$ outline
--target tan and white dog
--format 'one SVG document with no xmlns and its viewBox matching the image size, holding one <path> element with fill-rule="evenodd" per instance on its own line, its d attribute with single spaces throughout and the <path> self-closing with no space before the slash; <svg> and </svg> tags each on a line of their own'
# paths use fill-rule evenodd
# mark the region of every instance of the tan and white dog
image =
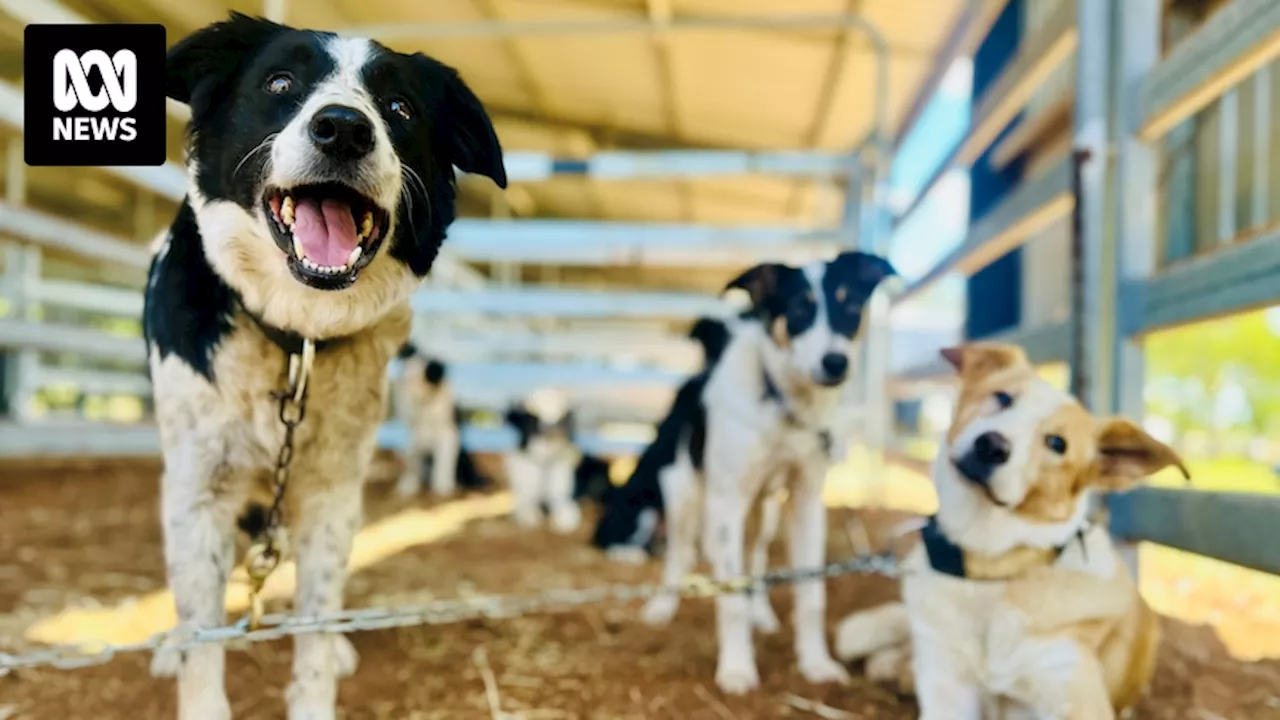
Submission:
<svg viewBox="0 0 1280 720">
<path fill-rule="evenodd" d="M 1104 720 L 1135 704 L 1151 681 L 1159 639 L 1158 616 L 1145 604 L 1103 525 L 1089 522 L 1093 493 L 1129 489 L 1144 477 L 1172 465 L 1187 473 L 1175 452 L 1126 419 L 1094 417 L 1075 399 L 1039 378 L 1020 347 L 993 343 L 977 343 L 942 351 L 960 373 L 961 387 L 953 421 L 932 470 L 940 507 L 922 531 L 922 542 L 907 556 L 902 602 L 851 615 L 838 627 L 836 652 L 843 659 L 867 658 L 867 674 L 914 686 L 923 718 L 1055 718 Z"/>
</svg>

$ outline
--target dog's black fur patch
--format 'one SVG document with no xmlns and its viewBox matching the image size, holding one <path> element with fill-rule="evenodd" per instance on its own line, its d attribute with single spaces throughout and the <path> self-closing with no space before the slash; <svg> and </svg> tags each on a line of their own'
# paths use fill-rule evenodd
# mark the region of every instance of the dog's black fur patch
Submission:
<svg viewBox="0 0 1280 720">
<path fill-rule="evenodd" d="M 583 453 L 580 461 L 575 470 L 574 499 L 579 500 L 583 499 L 598 503 L 604 503 L 613 489 L 609 476 L 609 462 L 602 458 L 591 454 Z"/>
<path fill-rule="evenodd" d="M 236 302 L 235 293 L 217 276 L 203 252 L 201 237 L 192 208 L 184 200 L 171 226 L 165 250 L 154 257 L 149 268 L 142 323 L 145 343 L 163 359 L 174 354 L 209 381 L 213 381 L 212 358 L 221 341 L 232 329 Z"/>
</svg>

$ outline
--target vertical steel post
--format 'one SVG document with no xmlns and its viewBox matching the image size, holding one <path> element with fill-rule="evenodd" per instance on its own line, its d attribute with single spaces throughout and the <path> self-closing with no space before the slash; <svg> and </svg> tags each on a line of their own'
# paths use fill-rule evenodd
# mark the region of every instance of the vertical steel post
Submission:
<svg viewBox="0 0 1280 720">
<path fill-rule="evenodd" d="M 1113 392 L 1107 410 L 1140 421 L 1144 412 L 1143 396 L 1145 369 L 1142 339 L 1134 335 L 1142 323 L 1141 288 L 1154 271 L 1158 244 L 1156 233 L 1156 197 L 1158 180 L 1155 148 L 1137 137 L 1140 120 L 1137 102 L 1137 89 L 1145 76 L 1158 62 L 1160 55 L 1161 0 L 1126 0 L 1115 4 L 1118 53 L 1115 84 L 1116 186 L 1117 198 L 1114 234 L 1113 261 L 1118 268 L 1112 289 L 1118 300 L 1115 307 L 1112 344 Z M 1122 557 L 1136 577 L 1140 574 L 1136 545 L 1126 543 L 1119 546 Z"/>
<path fill-rule="evenodd" d="M 1106 0 L 1077 0 L 1077 19 L 1079 43 L 1076 53 L 1076 93 L 1074 117 L 1074 149 L 1080 158 L 1077 197 L 1077 234 L 1080 245 L 1078 297 L 1075 323 L 1083 335 L 1074 339 L 1079 346 L 1073 375 L 1083 381 L 1081 400 L 1090 409 L 1099 410 L 1109 404 L 1111 351 L 1107 336 L 1114 327 L 1108 314 L 1114 306 L 1113 288 L 1108 285 L 1113 269 L 1108 250 L 1106 231 L 1109 153 L 1108 120 L 1111 68 L 1111 3 Z"/>
</svg>

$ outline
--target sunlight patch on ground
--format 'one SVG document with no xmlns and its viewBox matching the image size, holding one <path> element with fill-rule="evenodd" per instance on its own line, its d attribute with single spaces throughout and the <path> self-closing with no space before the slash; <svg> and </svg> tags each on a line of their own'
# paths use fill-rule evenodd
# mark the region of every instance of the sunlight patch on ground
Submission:
<svg viewBox="0 0 1280 720">
<path fill-rule="evenodd" d="M 413 547 L 438 542 L 457 533 L 470 521 L 502 516 L 511 512 L 513 501 L 509 492 L 456 500 L 428 509 L 409 509 L 383 519 L 364 528 L 355 539 L 348 567 L 351 572 L 360 570 Z M 76 644 L 96 642 L 119 643 L 140 642 L 159 632 L 172 628 L 177 622 L 172 594 L 165 590 L 134 598 L 109 608 L 69 608 L 50 618 L 33 623 L 24 633 L 25 640 L 48 644 Z M 291 597 L 296 583 L 296 567 L 293 561 L 286 561 L 275 571 L 264 586 L 263 595 L 266 601 Z M 249 588 L 243 570 L 237 566 L 227 588 L 226 603 L 228 615 L 234 616 L 248 609 Z"/>
</svg>

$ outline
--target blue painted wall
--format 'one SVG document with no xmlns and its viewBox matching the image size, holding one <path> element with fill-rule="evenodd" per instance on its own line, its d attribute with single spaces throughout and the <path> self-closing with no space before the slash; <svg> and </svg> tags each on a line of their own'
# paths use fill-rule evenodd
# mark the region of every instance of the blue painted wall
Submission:
<svg viewBox="0 0 1280 720">
<path fill-rule="evenodd" d="M 1020 249 L 1015 249 L 969 278 L 967 282 L 968 301 L 965 328 L 965 338 L 978 339 L 1018 326 L 1021 321 L 1022 258 Z M 974 67 L 973 95 L 975 103 L 1016 55 L 1022 32 L 1024 0 L 1010 0 L 975 54 Z M 971 171 L 970 226 L 999 204 L 1003 197 L 1021 181 L 1024 170 L 1024 159 L 1020 158 L 1000 170 L 994 170 L 989 162 L 990 148 L 975 163 Z M 1018 123 L 1015 119 L 1000 137 L 1010 132 Z"/>
</svg>

